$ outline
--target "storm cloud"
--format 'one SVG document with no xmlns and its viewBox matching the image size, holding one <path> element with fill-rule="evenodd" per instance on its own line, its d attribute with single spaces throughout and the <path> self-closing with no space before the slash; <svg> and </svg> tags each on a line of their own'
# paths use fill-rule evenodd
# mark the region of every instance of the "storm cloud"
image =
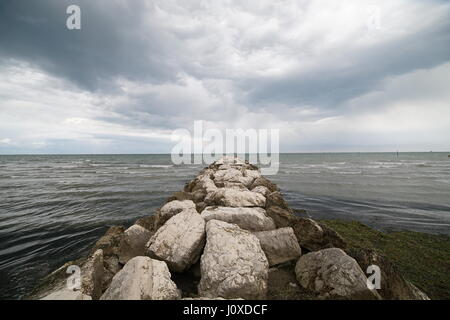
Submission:
<svg viewBox="0 0 450 320">
<path fill-rule="evenodd" d="M 282 152 L 335 151 L 409 151 L 450 150 L 450 96 L 448 88 L 450 81 L 450 4 L 445 1 L 411 1 L 401 0 L 336 2 L 331 0 L 297 1 L 147 1 L 5 0 L 0 3 L 0 153 L 169 153 L 174 143 L 169 139 L 173 130 L 179 128 L 192 129 L 194 120 L 204 120 L 208 126 L 220 128 L 280 128 Z M 66 8 L 73 3 L 81 7 L 82 30 L 68 30 Z"/>
</svg>

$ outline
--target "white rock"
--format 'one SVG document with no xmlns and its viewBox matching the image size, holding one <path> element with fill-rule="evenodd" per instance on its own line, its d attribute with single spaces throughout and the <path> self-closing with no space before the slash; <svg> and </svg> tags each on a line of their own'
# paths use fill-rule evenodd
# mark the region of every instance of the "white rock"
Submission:
<svg viewBox="0 0 450 320">
<path fill-rule="evenodd" d="M 252 181 L 253 183 L 253 180 L 262 176 L 260 172 L 257 170 L 248 170 L 248 169 L 244 171 L 244 176 L 249 177 L 253 179 Z"/>
<path fill-rule="evenodd" d="M 100 300 L 173 300 L 181 298 L 180 293 L 175 284 L 171 279 L 171 275 L 165 262 L 152 259 L 148 257 L 139 256 L 132 259 L 124 266 L 124 268 L 115 275 L 109 287 L 102 296 Z"/>
<path fill-rule="evenodd" d="M 227 188 L 220 188 L 215 191 L 210 193 L 209 193 L 205 199 L 205 203 L 209 205 L 215 205 L 231 207 L 265 207 L 266 198 L 259 193 L 248 191 L 243 191 Z"/>
<path fill-rule="evenodd" d="M 193 264 L 198 260 L 204 245 L 205 239 L 205 221 L 196 210 L 192 209 L 183 211 L 170 219 L 152 236 L 147 244 L 147 255 L 167 262 L 170 269 L 177 272 L 182 272 Z"/>
<path fill-rule="evenodd" d="M 211 179 L 209 174 L 205 174 L 200 176 L 199 176 L 195 179 L 195 183 L 196 183 L 193 189 L 192 188 L 192 192 L 194 192 L 198 190 L 204 190 L 208 193 L 217 190 L 217 187 L 212 179 Z"/>
<path fill-rule="evenodd" d="M 223 184 L 227 182 L 232 183 L 239 183 L 247 187 L 251 185 L 253 183 L 254 179 L 253 177 L 245 177 L 242 172 L 242 170 L 240 170 L 233 168 L 229 168 L 231 169 L 223 170 L 219 170 L 215 172 L 214 177 L 214 181 L 216 185 Z"/>
<path fill-rule="evenodd" d="M 254 188 L 250 191 L 262 194 L 264 197 L 268 197 L 266 196 L 272 192 L 266 187 L 264 186 L 258 186 Z"/>
<path fill-rule="evenodd" d="M 297 279 L 302 286 L 317 293 L 320 298 L 328 299 L 332 298 L 357 299 L 378 299 L 380 295 L 374 290 L 369 290 L 367 286 L 367 278 L 355 260 L 346 254 L 343 250 L 336 248 L 330 248 L 306 254 L 301 257 L 297 262 L 295 270 Z"/>
<path fill-rule="evenodd" d="M 92 300 L 92 298 L 88 295 L 83 294 L 81 291 L 76 291 L 68 289 L 62 289 L 60 290 L 52 293 L 48 295 L 41 299 L 42 300 Z"/>
<path fill-rule="evenodd" d="M 269 231 L 256 232 L 255 235 L 260 241 L 261 246 L 266 255 L 270 266 L 276 265 L 278 264 L 296 259 L 301 256 L 301 249 L 299 245 L 296 237 L 292 228 L 288 227 Z"/>
<path fill-rule="evenodd" d="M 201 280 L 198 287 L 200 296 L 211 298 L 220 297 L 228 299 L 238 298 L 249 299 L 261 299 L 266 297 L 268 276 L 268 264 L 266 256 L 262 250 L 258 239 L 248 231 L 240 229 L 238 226 L 217 220 L 211 220 L 206 224 L 207 242 L 201 260 Z"/>
<path fill-rule="evenodd" d="M 162 225 L 168 220 L 177 214 L 185 210 L 194 209 L 194 211 L 196 207 L 194 202 L 190 200 L 185 200 L 181 201 L 177 200 L 175 200 L 165 204 L 159 211 L 158 216 L 158 225 Z"/>
<path fill-rule="evenodd" d="M 151 236 L 151 232 L 141 226 L 137 225 L 133 225 L 126 230 L 125 231 L 119 249 L 119 259 L 120 263 L 125 264 L 132 258 L 145 255 L 145 247 Z"/>
<path fill-rule="evenodd" d="M 240 228 L 251 231 L 260 231 L 271 230 L 275 229 L 275 225 L 272 219 L 265 214 L 265 210 L 261 208 L 237 207 L 208 207 L 202 211 L 201 216 L 207 221 L 214 220 L 219 220 L 230 223 L 238 225 Z"/>
</svg>

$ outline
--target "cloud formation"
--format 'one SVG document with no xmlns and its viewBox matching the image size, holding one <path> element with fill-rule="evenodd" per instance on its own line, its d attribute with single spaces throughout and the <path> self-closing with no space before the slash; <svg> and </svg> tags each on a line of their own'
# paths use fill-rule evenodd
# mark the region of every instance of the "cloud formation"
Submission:
<svg viewBox="0 0 450 320">
<path fill-rule="evenodd" d="M 331 151 L 450 150 L 450 97 L 447 86 L 450 81 L 450 5 L 447 1 L 420 1 L 400 0 L 335 2 L 331 0 L 275 1 L 127 1 L 5 0 L 0 3 L 0 153 L 162 153 L 171 151 L 170 133 L 177 128 L 192 129 L 194 120 L 204 120 L 210 126 L 221 128 L 280 128 L 282 152 Z M 82 14 L 82 29 L 70 31 L 66 27 L 66 7 L 71 4 L 80 5 Z"/>
</svg>

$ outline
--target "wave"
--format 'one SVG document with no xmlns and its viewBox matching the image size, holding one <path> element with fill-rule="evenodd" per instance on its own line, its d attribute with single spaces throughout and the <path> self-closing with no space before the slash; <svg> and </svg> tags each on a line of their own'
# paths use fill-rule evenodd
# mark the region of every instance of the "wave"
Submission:
<svg viewBox="0 0 450 320">
<path fill-rule="evenodd" d="M 139 165 L 139 167 L 144 168 L 170 168 L 175 166 L 171 165 L 146 165 L 143 164 Z"/>
</svg>

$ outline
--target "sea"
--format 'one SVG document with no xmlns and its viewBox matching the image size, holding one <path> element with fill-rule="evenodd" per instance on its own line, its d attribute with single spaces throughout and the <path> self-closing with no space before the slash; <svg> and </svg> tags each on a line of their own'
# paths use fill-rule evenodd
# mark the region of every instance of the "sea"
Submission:
<svg viewBox="0 0 450 320">
<path fill-rule="evenodd" d="M 173 165 L 170 155 L 0 155 L 0 299 L 21 299 L 44 277 L 66 262 L 83 256 L 108 227 L 115 225 L 129 226 L 138 218 L 151 215 L 160 207 L 171 193 L 181 190 L 185 183 L 194 177 L 204 165 Z M 278 174 L 267 177 L 277 184 L 292 208 L 306 210 L 314 219 L 332 219 L 357 220 L 379 230 L 387 232 L 406 230 L 436 234 L 450 234 L 450 153 L 427 152 L 423 153 L 344 153 L 280 154 Z"/>
</svg>

